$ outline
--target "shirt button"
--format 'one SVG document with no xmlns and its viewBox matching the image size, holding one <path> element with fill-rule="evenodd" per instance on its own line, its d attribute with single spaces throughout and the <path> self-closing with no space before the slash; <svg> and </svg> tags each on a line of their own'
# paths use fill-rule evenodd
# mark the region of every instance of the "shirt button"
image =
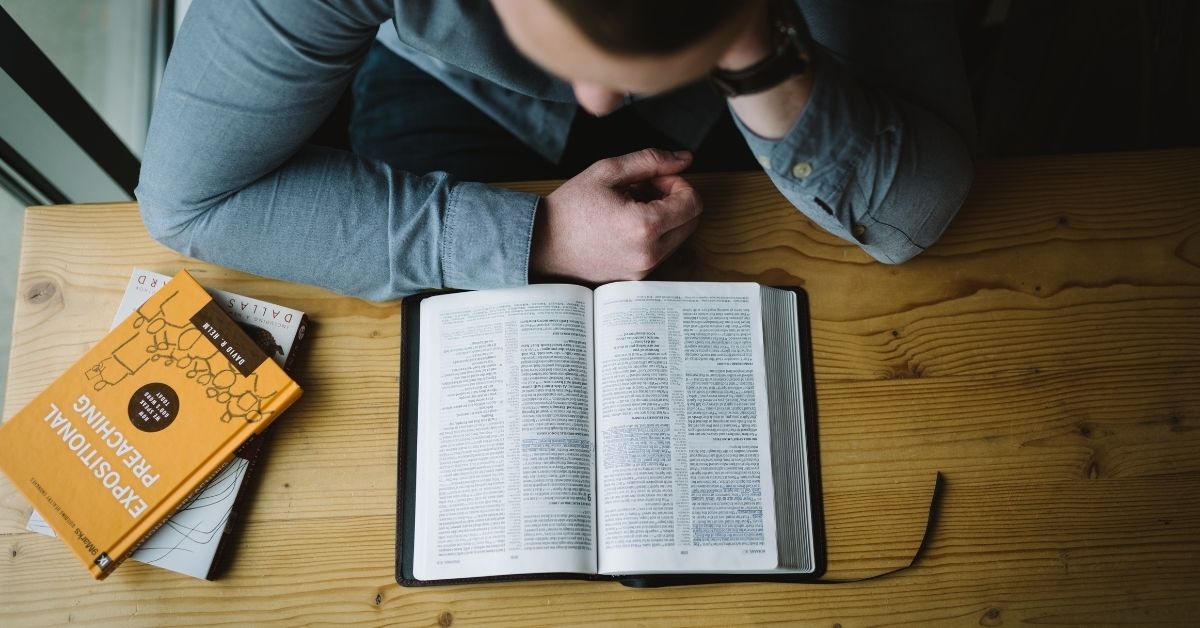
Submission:
<svg viewBox="0 0 1200 628">
<path fill-rule="evenodd" d="M 812 174 L 812 165 L 808 162 L 798 162 L 793 166 L 792 171 L 793 176 L 801 179 L 806 178 Z"/>
<path fill-rule="evenodd" d="M 864 237 L 866 233 L 866 229 L 862 224 L 854 223 L 851 229 L 851 233 L 858 241 L 862 242 Z"/>
<path fill-rule="evenodd" d="M 769 156 L 760 154 L 756 157 L 759 164 L 764 168 L 769 169 L 771 165 L 771 162 Z"/>
</svg>

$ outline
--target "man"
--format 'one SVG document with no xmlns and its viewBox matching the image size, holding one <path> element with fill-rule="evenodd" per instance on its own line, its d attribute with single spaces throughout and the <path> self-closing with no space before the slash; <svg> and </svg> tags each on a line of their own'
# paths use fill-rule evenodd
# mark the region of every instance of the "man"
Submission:
<svg viewBox="0 0 1200 628">
<path fill-rule="evenodd" d="M 598 116 L 631 102 L 656 129 L 694 147 L 727 105 L 755 156 L 783 194 L 816 223 L 887 263 L 903 262 L 936 241 L 960 205 L 970 184 L 973 124 L 949 8 L 945 4 L 800 0 L 795 7 L 775 0 L 645 1 L 525 0 L 330 0 L 303 2 L 194 2 L 173 49 L 153 116 L 137 193 L 147 226 L 157 239 L 187 254 L 256 273 L 319 285 L 371 299 L 392 299 L 426 287 L 482 288 L 525 284 L 532 277 L 561 277 L 596 282 L 643 277 L 686 239 L 696 226 L 703 202 L 680 175 L 693 159 L 689 151 L 646 150 L 595 162 L 545 198 L 456 179 L 443 172 L 406 172 L 379 160 L 304 144 L 346 87 L 384 20 L 393 19 L 397 52 L 471 101 L 552 161 L 563 153 L 577 105 Z M 704 82 L 712 75 L 725 85 L 725 102 Z"/>
</svg>

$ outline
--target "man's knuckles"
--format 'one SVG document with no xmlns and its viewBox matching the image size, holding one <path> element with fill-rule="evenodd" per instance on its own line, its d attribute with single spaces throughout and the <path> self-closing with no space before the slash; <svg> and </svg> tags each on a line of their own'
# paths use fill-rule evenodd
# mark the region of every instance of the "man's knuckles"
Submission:
<svg viewBox="0 0 1200 628">
<path fill-rule="evenodd" d="M 677 162 L 670 152 L 654 148 L 647 148 L 635 152 L 598 161 L 593 166 L 596 170 L 597 175 L 607 180 L 628 182 L 632 180 L 652 177 L 665 172 L 671 171 Z"/>
</svg>

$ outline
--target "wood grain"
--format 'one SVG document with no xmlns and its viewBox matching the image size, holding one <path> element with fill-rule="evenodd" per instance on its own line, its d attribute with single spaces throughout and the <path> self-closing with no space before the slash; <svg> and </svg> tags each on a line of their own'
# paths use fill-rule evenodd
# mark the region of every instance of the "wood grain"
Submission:
<svg viewBox="0 0 1200 628">
<path fill-rule="evenodd" d="M 180 257 L 149 239 L 132 204 L 34 208 L 27 212 L 5 417 L 10 416 L 101 336 L 133 266 L 170 273 L 187 266 L 204 284 L 254 295 L 309 312 L 314 322 L 299 378 L 307 393 L 280 422 L 228 577 L 203 583 L 141 565 L 126 564 L 104 583 L 93 583 L 58 542 L 23 530 L 30 508 L 5 479 L 0 484 L 0 625 L 57 625 L 76 622 L 129 625 L 355 623 L 378 625 L 754 624 L 799 623 L 816 625 L 1189 624 L 1200 611 L 1200 331 L 1200 150 L 1018 159 L 980 164 L 968 204 L 937 246 L 902 267 L 881 265 L 796 214 L 761 174 L 695 176 L 707 208 L 700 230 L 655 278 L 756 281 L 804 286 L 811 298 L 830 575 L 844 577 L 874 573 L 907 562 L 919 541 L 935 470 L 948 478 L 943 509 L 926 560 L 898 577 L 839 586 L 747 584 L 636 591 L 611 583 L 551 582 L 402 589 L 392 575 L 399 361 L 399 308 L 255 277 Z M 511 185 L 544 194 L 554 181 Z"/>
</svg>

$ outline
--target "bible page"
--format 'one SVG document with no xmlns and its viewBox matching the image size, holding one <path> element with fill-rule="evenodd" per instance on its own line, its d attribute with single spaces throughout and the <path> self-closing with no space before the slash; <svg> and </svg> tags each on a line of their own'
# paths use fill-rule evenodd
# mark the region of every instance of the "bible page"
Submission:
<svg viewBox="0 0 1200 628">
<path fill-rule="evenodd" d="M 764 571 L 778 566 L 759 285 L 742 283 L 693 283 L 625 282 L 602 286 L 595 291 L 597 399 L 596 409 L 599 553 L 601 573 Z"/>
<path fill-rule="evenodd" d="M 595 573 L 594 458 L 591 340 L 591 292 L 584 287 L 565 285 L 538 285 L 529 287 L 450 294 L 427 298 L 421 305 L 417 477 L 413 576 L 425 580 L 546 572 Z"/>
</svg>

